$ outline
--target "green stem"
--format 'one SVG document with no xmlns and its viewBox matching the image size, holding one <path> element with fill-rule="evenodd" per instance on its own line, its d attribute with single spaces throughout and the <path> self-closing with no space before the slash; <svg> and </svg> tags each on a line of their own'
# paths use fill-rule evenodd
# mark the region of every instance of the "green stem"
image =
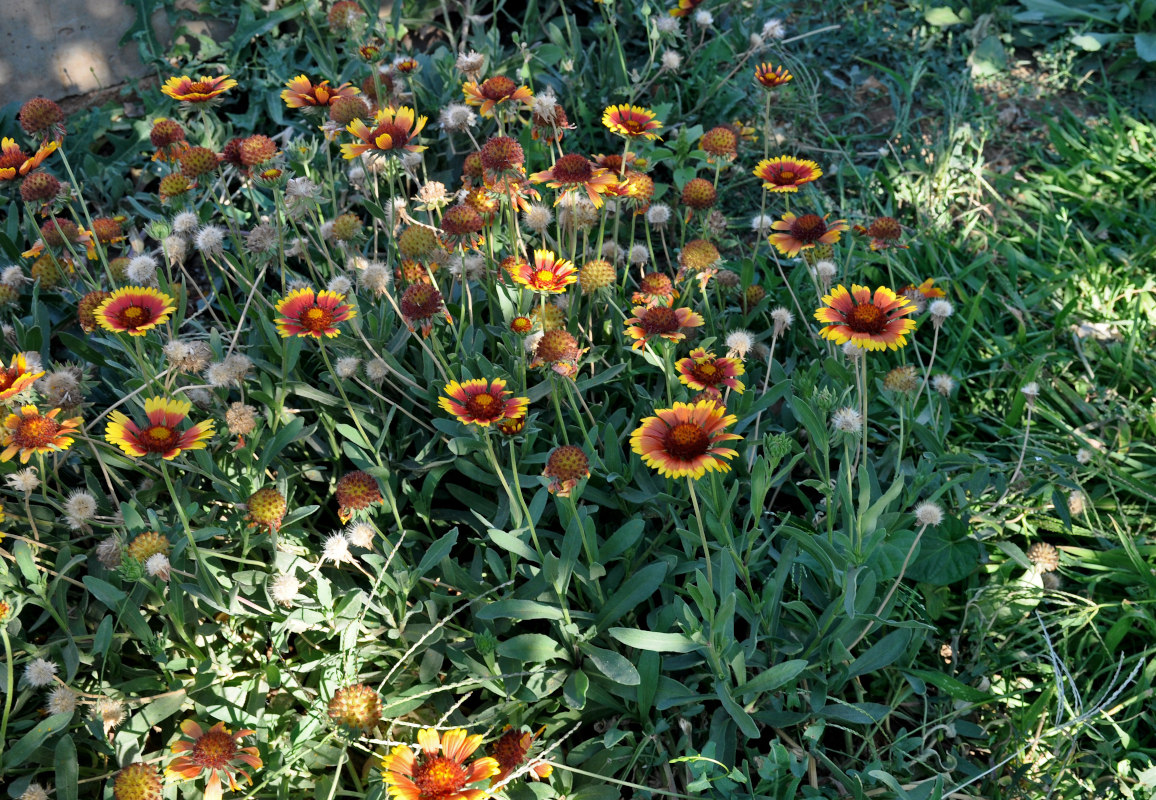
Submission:
<svg viewBox="0 0 1156 800">
<path fill-rule="evenodd" d="M 5 749 L 7 727 L 11 711 L 15 688 L 14 665 L 11 646 L 7 631 L 7 611 L 4 615 L 4 619 L 0 620 L 0 638 L 3 642 L 5 656 L 6 684 L 5 698 L 2 718 L 0 718 L 0 755 Z"/>
<path fill-rule="evenodd" d="M 489 426 L 483 426 L 483 439 L 490 462 L 510 501 L 511 515 L 516 526 L 521 527 L 522 522 L 521 518 L 523 513 L 521 501 L 511 488 L 497 459 L 490 437 Z M 534 540 L 537 549 L 537 540 L 535 534 Z M 539 555 L 542 555 L 539 548 Z"/>
<path fill-rule="evenodd" d="M 708 542 L 706 536 L 701 512 L 697 498 L 695 486 L 695 479 L 688 476 L 687 479 L 690 495 L 698 526 L 703 553 L 706 564 L 706 572 L 709 586 L 713 592 L 713 571 L 710 551 Z"/>
</svg>

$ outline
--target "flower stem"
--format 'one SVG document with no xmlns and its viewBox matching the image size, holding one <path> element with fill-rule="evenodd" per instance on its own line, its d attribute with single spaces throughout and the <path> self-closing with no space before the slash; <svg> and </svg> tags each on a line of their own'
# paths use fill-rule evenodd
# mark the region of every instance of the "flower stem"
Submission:
<svg viewBox="0 0 1156 800">
<path fill-rule="evenodd" d="M 708 582 L 713 592 L 713 571 L 709 545 L 706 536 L 700 507 L 697 498 L 694 478 L 688 476 L 687 479 L 690 495 L 698 526 L 704 557 L 706 564 L 706 573 Z"/>
</svg>

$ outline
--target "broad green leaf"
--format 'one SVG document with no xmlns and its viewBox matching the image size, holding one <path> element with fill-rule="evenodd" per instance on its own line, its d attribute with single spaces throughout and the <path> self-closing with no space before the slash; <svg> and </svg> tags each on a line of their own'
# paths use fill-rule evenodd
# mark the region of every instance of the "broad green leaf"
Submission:
<svg viewBox="0 0 1156 800">
<path fill-rule="evenodd" d="M 544 663 L 549 660 L 563 657 L 564 653 L 559 644 L 549 636 L 535 633 L 525 633 L 499 643 L 496 647 L 497 654 L 520 661 L 534 663 Z"/>
<path fill-rule="evenodd" d="M 645 567 L 626 580 L 623 586 L 608 599 L 597 619 L 597 627 L 601 629 L 621 618 L 651 596 L 661 585 L 666 576 L 667 566 L 663 563 L 654 563 Z"/>
<path fill-rule="evenodd" d="M 535 601 L 512 598 L 507 598 L 489 604 L 476 614 L 477 618 L 488 620 L 505 618 L 521 620 L 540 619 L 561 619 L 565 616 L 560 608 Z"/>
<path fill-rule="evenodd" d="M 581 647 L 582 651 L 601 673 L 612 680 L 622 685 L 638 685 L 640 681 L 639 673 L 630 661 L 618 653 L 586 644 Z"/>
<path fill-rule="evenodd" d="M 808 667 L 808 662 L 804 659 L 794 659 L 777 664 L 737 687 L 734 691 L 736 695 L 741 696 L 751 693 L 760 693 L 774 691 L 792 680 Z"/>
<path fill-rule="evenodd" d="M 0 765 L 8 769 L 25 765 L 28 759 L 50 736 L 67 728 L 73 717 L 74 711 L 54 715 L 42 720 L 4 753 Z"/>
<path fill-rule="evenodd" d="M 612 627 L 608 632 L 614 639 L 628 646 L 647 651 L 660 652 L 686 653 L 694 651 L 699 645 L 683 634 L 646 631 L 638 629 L 621 627 Z"/>
<path fill-rule="evenodd" d="M 76 746 L 71 736 L 64 736 L 58 741 L 54 755 L 55 784 L 57 800 L 78 800 L 78 762 Z"/>
<path fill-rule="evenodd" d="M 893 663 L 906 654 L 914 633 L 911 629 L 900 629 L 890 632 L 852 662 L 848 670 L 848 679 L 877 671 Z"/>
</svg>

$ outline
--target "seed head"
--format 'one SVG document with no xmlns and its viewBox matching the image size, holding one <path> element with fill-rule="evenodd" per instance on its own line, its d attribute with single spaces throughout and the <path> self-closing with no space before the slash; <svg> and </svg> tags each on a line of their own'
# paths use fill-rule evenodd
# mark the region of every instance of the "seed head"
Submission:
<svg viewBox="0 0 1156 800">
<path fill-rule="evenodd" d="M 779 306 L 771 311 L 771 317 L 773 324 L 773 335 L 777 337 L 790 328 L 794 320 L 793 315 L 787 308 Z"/>
<path fill-rule="evenodd" d="M 58 685 L 50 691 L 46 709 L 49 715 L 74 712 L 76 708 L 78 696 L 73 690 L 66 686 Z"/>
<path fill-rule="evenodd" d="M 345 727 L 357 734 L 365 734 L 373 730 L 381 720 L 382 716 L 381 700 L 377 692 L 363 683 L 340 688 L 334 695 L 328 704 L 328 714 L 337 725 Z"/>
<path fill-rule="evenodd" d="M 271 598 L 281 606 L 291 606 L 297 599 L 300 589 L 300 581 L 292 574 L 281 573 L 275 576 L 269 581 L 269 593 Z"/>
<path fill-rule="evenodd" d="M 671 216 L 671 210 L 666 204 L 658 203 L 654 203 L 647 209 L 646 216 L 647 222 L 655 228 L 662 228 L 669 223 Z"/>
<path fill-rule="evenodd" d="M 553 213 L 550 208 L 539 204 L 534 204 L 523 212 L 523 219 L 526 226 L 537 233 L 542 233 L 549 227 L 553 220 Z"/>
<path fill-rule="evenodd" d="M 1058 567 L 1060 562 L 1058 550 L 1052 545 L 1044 542 L 1037 542 L 1030 547 L 1026 554 L 1030 562 L 1038 569 L 1042 572 L 1054 572 Z"/>
<path fill-rule="evenodd" d="M 914 510 L 914 515 L 919 525 L 935 527 L 941 524 L 944 518 L 944 513 L 942 508 L 938 504 L 931 502 L 923 502 L 916 506 Z"/>
<path fill-rule="evenodd" d="M 135 762 L 120 770 L 115 777 L 113 784 L 113 790 L 114 800 L 161 800 L 163 788 L 163 781 L 155 766 L 139 762 Z"/>
<path fill-rule="evenodd" d="M 53 684 L 55 675 L 58 668 L 56 664 L 43 658 L 37 658 L 26 664 L 24 672 L 24 681 L 33 688 L 42 688 Z"/>
<path fill-rule="evenodd" d="M 932 388 L 940 394 L 945 397 L 949 396 L 955 387 L 955 381 L 950 375 L 944 374 L 940 374 L 933 377 L 931 381 Z"/>
<path fill-rule="evenodd" d="M 862 433 L 863 423 L 863 417 L 859 411 L 850 407 L 843 407 L 835 412 L 832 417 L 832 425 L 838 431 L 852 435 L 858 435 Z"/>
<path fill-rule="evenodd" d="M 375 384 L 381 384 L 388 375 L 388 366 L 386 362 L 379 358 L 374 358 L 366 363 L 365 368 L 365 372 L 368 379 Z"/>
<path fill-rule="evenodd" d="M 194 242 L 197 249 L 207 256 L 214 256 L 219 254 L 223 251 L 224 237 L 224 231 L 220 227 L 212 225 L 206 225 L 197 232 Z"/>
</svg>

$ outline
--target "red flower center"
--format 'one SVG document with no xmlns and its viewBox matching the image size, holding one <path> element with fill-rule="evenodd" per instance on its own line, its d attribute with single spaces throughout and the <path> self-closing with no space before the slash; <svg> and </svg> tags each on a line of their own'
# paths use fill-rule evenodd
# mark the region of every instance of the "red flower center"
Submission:
<svg viewBox="0 0 1156 800">
<path fill-rule="evenodd" d="M 153 317 L 151 311 L 142 307 L 129 305 L 117 313 L 117 322 L 123 327 L 127 329 L 135 329 L 149 323 Z"/>
<path fill-rule="evenodd" d="M 191 753 L 191 760 L 200 767 L 210 770 L 223 770 L 228 768 L 230 763 L 237 753 L 237 747 L 233 736 L 221 730 L 210 729 L 197 740 Z"/>
<path fill-rule="evenodd" d="M 719 380 L 721 376 L 718 368 L 711 363 L 697 363 L 692 369 L 692 374 L 702 383 L 712 384 Z"/>
<path fill-rule="evenodd" d="M 8 389 L 15 381 L 18 376 L 19 378 L 19 372 L 13 368 L 8 370 L 0 370 L 0 391 Z"/>
<path fill-rule="evenodd" d="M 846 321 L 847 326 L 857 333 L 878 334 L 883 331 L 887 323 L 887 318 L 880 308 L 872 304 L 861 304 L 855 306 L 847 316 Z"/>
<path fill-rule="evenodd" d="M 202 94 L 212 92 L 215 88 L 213 82 L 201 81 L 197 81 L 189 84 L 186 92 L 191 93 Z"/>
<path fill-rule="evenodd" d="M 496 759 L 502 772 L 507 774 L 519 766 L 524 760 L 530 744 L 527 740 L 532 740 L 530 736 L 514 731 L 508 731 L 493 745 L 493 755 Z"/>
<path fill-rule="evenodd" d="M 664 439 L 664 449 L 673 456 L 682 460 L 691 460 L 706 453 L 710 445 L 709 436 L 701 426 L 688 422 L 683 422 L 669 429 Z"/>
<path fill-rule="evenodd" d="M 383 149 L 393 149 L 401 147 L 409 140 L 408 129 L 395 123 L 385 122 L 375 128 L 371 135 L 371 139 L 376 143 L 382 135 L 388 135 L 391 139 L 391 146 Z"/>
<path fill-rule="evenodd" d="M 647 121 L 636 118 L 625 118 L 618 121 L 618 125 L 632 134 L 640 134 L 646 131 Z"/>
<path fill-rule="evenodd" d="M 641 281 L 640 286 L 641 293 L 652 295 L 668 295 L 672 289 L 672 283 L 668 277 L 657 273 L 652 273 L 644 276 Z"/>
<path fill-rule="evenodd" d="M 468 774 L 462 765 L 453 760 L 443 756 L 438 756 L 431 758 L 424 758 L 421 763 L 414 767 L 412 778 L 419 790 L 421 800 L 430 800 L 455 795 L 467 782 Z"/>
<path fill-rule="evenodd" d="M 61 427 L 54 419 L 37 415 L 20 418 L 16 429 L 13 435 L 13 442 L 23 449 L 43 447 L 53 442 Z"/>
<path fill-rule="evenodd" d="M 495 417 L 500 413 L 499 400 L 489 393 L 482 393 L 470 397 L 465 404 L 467 409 L 473 417 L 480 419 L 489 419 Z"/>
<path fill-rule="evenodd" d="M 302 328 L 315 333 L 322 332 L 330 328 L 333 320 L 332 314 L 323 308 L 315 306 L 305 311 L 301 314 L 299 322 Z"/>
<path fill-rule="evenodd" d="M 145 429 L 138 440 L 139 445 L 150 452 L 159 453 L 168 452 L 178 438 L 176 432 L 171 427 L 160 425 L 154 425 Z"/>
<path fill-rule="evenodd" d="M 894 218 L 888 217 L 880 217 L 872 222 L 868 230 L 868 234 L 875 239 L 886 240 L 893 240 L 898 239 L 902 232 L 899 224 Z"/>
<path fill-rule="evenodd" d="M 18 147 L 12 149 L 5 149 L 0 157 L 0 169 L 7 168 L 20 168 L 28 158 Z"/>
<path fill-rule="evenodd" d="M 515 83 L 509 78 L 502 76 L 496 76 L 488 79 L 484 82 L 479 89 L 480 93 L 489 100 L 498 101 L 506 99 L 516 91 L 517 87 Z"/>
<path fill-rule="evenodd" d="M 573 184 L 586 183 L 592 176 L 593 170 L 589 161 L 583 156 L 576 154 L 570 154 L 559 158 L 555 164 L 553 170 L 554 181 L 564 184 Z"/>
<path fill-rule="evenodd" d="M 412 319 L 426 319 L 432 317 L 440 311 L 442 306 L 442 299 L 439 291 L 427 284 L 420 283 L 409 286 L 403 295 L 400 305 L 403 316 Z"/>
<path fill-rule="evenodd" d="M 790 225 L 790 233 L 795 239 L 804 244 L 812 244 L 818 241 L 827 233 L 828 229 L 823 218 L 815 214 L 806 214 L 795 219 Z"/>
<path fill-rule="evenodd" d="M 677 314 L 673 309 L 666 307 L 651 307 L 644 312 L 640 320 L 640 326 L 649 335 L 658 335 L 672 333 L 681 327 Z"/>
</svg>

